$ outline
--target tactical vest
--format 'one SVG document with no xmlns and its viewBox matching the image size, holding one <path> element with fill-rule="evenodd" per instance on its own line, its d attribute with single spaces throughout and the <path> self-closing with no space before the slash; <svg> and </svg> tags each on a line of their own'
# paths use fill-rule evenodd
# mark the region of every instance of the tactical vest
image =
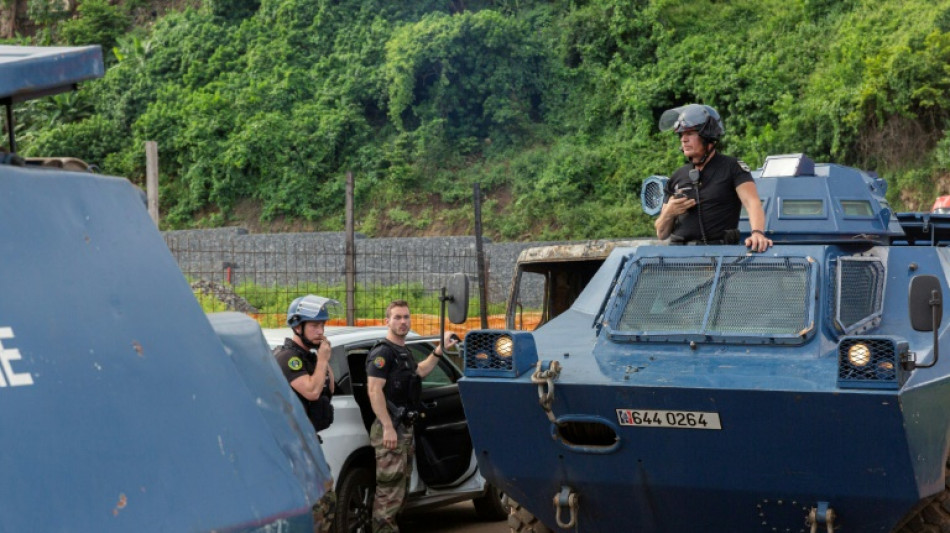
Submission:
<svg viewBox="0 0 950 533">
<path fill-rule="evenodd" d="M 332 396 L 330 379 L 328 374 L 321 395 L 315 400 L 311 401 L 301 397 L 304 403 L 308 417 L 311 421 L 314 427 L 315 431 L 319 432 L 328 427 L 332 424 L 334 416 L 334 409 L 331 402 Z"/>
<path fill-rule="evenodd" d="M 387 340 L 383 340 L 372 350 L 388 349 L 393 355 L 393 367 L 390 371 L 383 390 L 385 397 L 397 407 L 406 407 L 410 409 L 419 409 L 421 397 L 421 379 L 416 372 L 417 364 L 408 347 L 396 345 Z"/>
<path fill-rule="evenodd" d="M 309 400 L 294 390 L 294 392 L 302 404 L 309 419 L 317 432 L 327 428 L 332 424 L 334 417 L 334 409 L 331 402 L 332 396 L 329 372 L 321 394 L 316 400 Z M 316 368 L 317 358 L 312 352 L 304 350 L 295 345 L 291 347 L 284 346 L 276 348 L 274 353 L 284 350 L 291 350 L 300 357 L 308 374 L 312 375 Z"/>
</svg>

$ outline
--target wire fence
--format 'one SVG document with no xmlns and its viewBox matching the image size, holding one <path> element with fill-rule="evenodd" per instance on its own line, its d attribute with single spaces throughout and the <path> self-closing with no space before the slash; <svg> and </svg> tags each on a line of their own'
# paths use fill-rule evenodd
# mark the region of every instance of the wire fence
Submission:
<svg viewBox="0 0 950 533">
<path fill-rule="evenodd" d="M 461 332 L 480 327 L 476 250 L 470 242 L 459 245 L 452 241 L 424 239 L 356 239 L 349 273 L 344 240 L 341 234 L 282 234 L 260 235 L 233 233 L 213 238 L 189 232 L 167 232 L 164 240 L 206 312 L 230 310 L 243 312 L 257 319 L 263 327 L 281 327 L 285 325 L 287 307 L 294 298 L 306 294 L 315 294 L 340 301 L 339 311 L 333 314 L 330 325 L 343 325 L 350 321 L 352 325 L 382 325 L 386 306 L 394 299 L 408 300 L 412 313 L 413 329 L 422 334 L 438 333 L 441 289 L 453 274 L 462 271 L 469 279 L 470 292 L 469 321 L 464 325 L 450 327 Z M 489 327 L 498 327 L 503 324 L 504 300 L 489 303 Z M 352 308 L 347 308 L 347 273 L 351 274 Z M 505 290 L 496 287 L 493 293 L 500 294 Z"/>
</svg>

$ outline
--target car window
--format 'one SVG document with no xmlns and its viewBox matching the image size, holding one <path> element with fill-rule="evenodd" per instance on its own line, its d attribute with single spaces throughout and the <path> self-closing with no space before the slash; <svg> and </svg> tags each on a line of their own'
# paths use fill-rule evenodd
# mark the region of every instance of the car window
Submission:
<svg viewBox="0 0 950 533">
<path fill-rule="evenodd" d="M 423 389 L 454 384 L 452 377 L 447 371 L 447 367 L 444 361 L 440 361 L 440 364 L 433 369 L 428 375 L 423 378 L 422 383 Z M 421 344 L 409 344 L 413 356 L 418 363 L 425 360 L 432 351 L 433 347 L 427 343 Z"/>
<path fill-rule="evenodd" d="M 330 364 L 337 385 L 336 394 L 352 394 L 352 387 L 346 360 L 345 346 L 333 346 L 331 353 L 331 359 Z"/>
</svg>

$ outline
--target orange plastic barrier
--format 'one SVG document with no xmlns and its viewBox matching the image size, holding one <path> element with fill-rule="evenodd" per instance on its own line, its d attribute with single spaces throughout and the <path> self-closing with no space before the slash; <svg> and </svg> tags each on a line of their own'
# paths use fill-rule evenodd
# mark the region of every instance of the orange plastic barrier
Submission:
<svg viewBox="0 0 950 533">
<path fill-rule="evenodd" d="M 437 335 L 439 328 L 439 320 L 438 315 L 414 314 L 412 319 L 413 329 L 417 332 L 423 335 Z M 446 321 L 446 330 L 454 331 L 463 337 L 467 331 L 481 329 L 481 321 L 479 317 L 470 317 L 464 324 L 453 324 Z M 488 329 L 505 329 L 505 315 L 499 314 L 487 316 Z M 532 330 L 539 324 L 541 316 L 540 313 L 524 313 L 524 325 L 526 330 Z"/>
</svg>

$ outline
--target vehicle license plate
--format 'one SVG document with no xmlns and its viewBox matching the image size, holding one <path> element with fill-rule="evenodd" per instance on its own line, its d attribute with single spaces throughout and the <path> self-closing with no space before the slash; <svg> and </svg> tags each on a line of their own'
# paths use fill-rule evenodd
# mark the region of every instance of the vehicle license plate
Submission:
<svg viewBox="0 0 950 533">
<path fill-rule="evenodd" d="M 654 410 L 620 409 L 616 409 L 619 423 L 622 426 L 649 427 L 722 430 L 719 414 L 715 412 Z"/>
</svg>

